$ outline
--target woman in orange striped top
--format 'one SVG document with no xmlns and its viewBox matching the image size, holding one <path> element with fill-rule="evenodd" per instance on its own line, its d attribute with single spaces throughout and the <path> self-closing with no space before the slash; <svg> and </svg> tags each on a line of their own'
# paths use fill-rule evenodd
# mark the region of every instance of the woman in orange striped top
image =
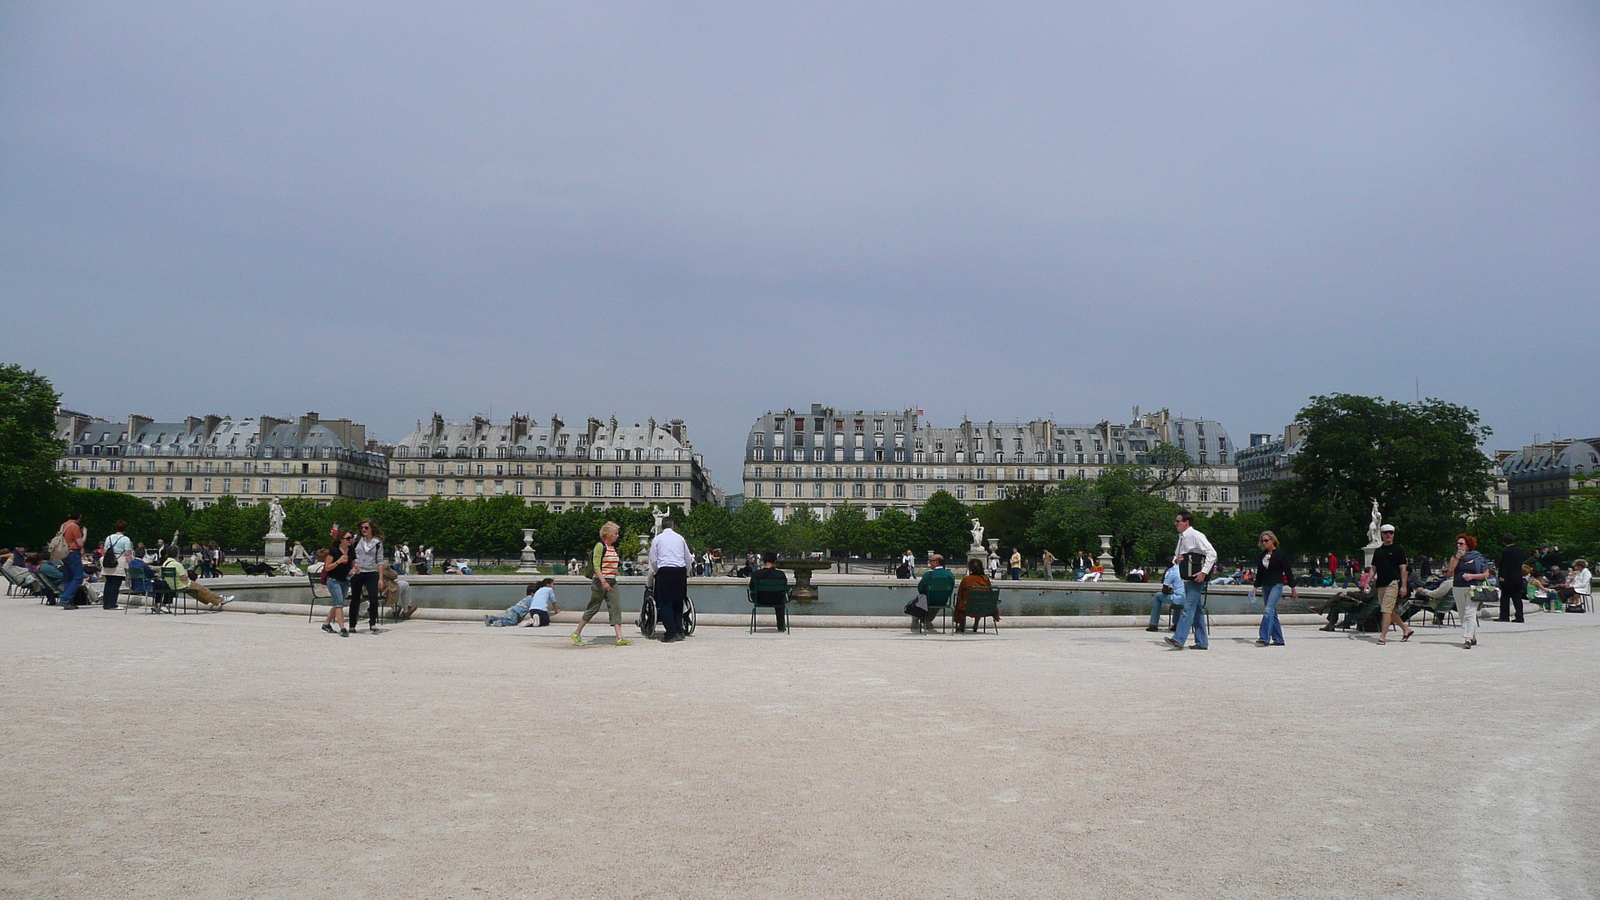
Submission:
<svg viewBox="0 0 1600 900">
<path fill-rule="evenodd" d="M 584 628 L 598 612 L 602 603 L 606 603 L 610 625 L 614 626 L 617 646 L 629 645 L 632 641 L 622 636 L 622 616 L 617 580 L 620 558 L 615 546 L 621 529 L 615 522 L 607 521 L 600 530 L 600 540 L 594 547 L 591 558 L 593 577 L 591 584 L 591 598 L 577 629 L 571 636 L 574 644 L 580 646 L 584 644 L 581 635 Z"/>
</svg>

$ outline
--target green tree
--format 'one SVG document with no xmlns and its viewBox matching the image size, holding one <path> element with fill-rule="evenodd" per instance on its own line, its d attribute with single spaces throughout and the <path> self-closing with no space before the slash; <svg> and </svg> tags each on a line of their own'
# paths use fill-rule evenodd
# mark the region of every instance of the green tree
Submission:
<svg viewBox="0 0 1600 900">
<path fill-rule="evenodd" d="M 786 555 L 801 557 L 808 555 L 819 546 L 822 529 L 822 524 L 809 507 L 801 506 L 792 510 L 780 528 L 779 541 L 779 550 Z"/>
<path fill-rule="evenodd" d="M 841 572 L 849 573 L 849 557 L 866 553 L 868 545 L 868 521 L 864 510 L 859 506 L 845 505 L 834 509 L 824 524 L 823 539 L 835 559 L 841 560 Z"/>
<path fill-rule="evenodd" d="M 1060 559 L 1070 562 L 1078 551 L 1098 546 L 1098 535 L 1102 526 L 1102 513 L 1094 482 L 1086 479 L 1072 479 L 1060 484 L 1043 499 L 1029 528 L 1029 543 L 1043 550 L 1047 549 Z"/>
<path fill-rule="evenodd" d="M 967 506 L 944 490 L 934 492 L 920 511 L 917 520 L 921 546 L 915 548 L 920 551 L 932 550 L 951 560 L 965 557 L 965 552 L 971 541 L 971 518 Z"/>
<path fill-rule="evenodd" d="M 55 414 L 60 396 L 45 377 L 14 364 L 0 365 L 0 533 L 7 547 L 21 544 L 32 547 L 42 546 L 65 518 L 66 479 L 54 470 L 65 444 L 55 438 Z"/>
<path fill-rule="evenodd" d="M 1293 463 L 1296 479 L 1273 488 L 1268 504 L 1268 516 L 1306 552 L 1334 551 L 1342 554 L 1366 544 L 1371 505 L 1376 500 L 1385 519 L 1400 528 L 1411 548 L 1439 546 L 1485 506 L 1485 493 L 1492 484 L 1489 462 L 1479 447 L 1491 430 L 1481 424 L 1477 411 L 1435 399 L 1406 403 L 1342 394 L 1314 397 L 1295 419 L 1307 432 Z"/>
<path fill-rule="evenodd" d="M 751 500 L 744 504 L 734 518 L 737 543 L 735 550 L 740 553 L 751 551 L 759 554 L 768 550 L 776 550 L 778 546 L 778 527 L 771 507 L 759 500 Z"/>
<path fill-rule="evenodd" d="M 1037 544 L 1068 560 L 1079 550 L 1088 550 L 1093 557 L 1100 553 L 1099 534 L 1111 535 L 1113 561 L 1118 571 L 1124 573 L 1135 563 L 1159 563 L 1169 557 L 1176 538 L 1172 522 L 1179 507 L 1153 493 L 1162 482 L 1137 465 L 1108 468 L 1094 481 L 1074 480 L 1061 485 L 1044 500 L 1030 532 Z"/>
<path fill-rule="evenodd" d="M 1266 514 L 1259 512 L 1242 512 L 1237 515 L 1231 515 L 1225 511 L 1212 514 L 1195 517 L 1194 525 L 1207 537 L 1217 551 L 1220 562 L 1231 564 L 1243 562 L 1247 564 L 1250 559 L 1260 557 L 1259 537 L 1262 531 L 1270 530 Z"/>
<path fill-rule="evenodd" d="M 681 521 L 680 530 L 692 546 L 723 549 L 725 561 L 736 544 L 734 520 L 726 508 L 716 504 L 705 503 L 693 508 Z"/>
<path fill-rule="evenodd" d="M 905 511 L 890 507 L 868 523 L 867 536 L 868 550 L 876 558 L 898 559 L 905 550 L 914 548 L 919 532 L 916 522 Z"/>
<path fill-rule="evenodd" d="M 987 537 L 997 538 L 1007 557 L 1011 548 L 1019 548 L 1025 557 L 1036 558 L 1044 548 L 1030 536 L 1036 516 L 1051 492 L 1041 485 L 1019 485 L 1008 490 L 1006 497 L 973 508 L 972 513 L 984 525 Z"/>
</svg>

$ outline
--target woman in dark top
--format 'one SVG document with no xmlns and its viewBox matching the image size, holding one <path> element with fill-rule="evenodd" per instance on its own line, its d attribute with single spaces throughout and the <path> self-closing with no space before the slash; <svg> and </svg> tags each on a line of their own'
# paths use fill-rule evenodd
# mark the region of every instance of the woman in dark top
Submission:
<svg viewBox="0 0 1600 900">
<path fill-rule="evenodd" d="M 321 629 L 329 633 L 334 633 L 334 621 L 338 623 L 338 635 L 348 637 L 349 632 L 344 619 L 344 604 L 349 591 L 349 578 L 354 559 L 354 535 L 346 530 L 339 537 L 323 561 L 325 581 L 331 596 L 331 608 Z"/>
<path fill-rule="evenodd" d="M 1278 606 L 1284 587 L 1288 585 L 1293 600 L 1299 599 L 1288 557 L 1280 548 L 1278 539 L 1272 531 L 1265 531 L 1260 534 L 1259 542 L 1263 554 L 1257 577 L 1257 585 L 1262 594 L 1265 609 L 1256 643 L 1259 646 L 1284 646 L 1284 636 L 1278 613 Z"/>
</svg>

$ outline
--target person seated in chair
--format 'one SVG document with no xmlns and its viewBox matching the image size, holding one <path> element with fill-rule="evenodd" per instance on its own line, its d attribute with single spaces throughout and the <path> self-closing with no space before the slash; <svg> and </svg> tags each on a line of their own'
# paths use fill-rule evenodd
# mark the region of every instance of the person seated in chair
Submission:
<svg viewBox="0 0 1600 900">
<path fill-rule="evenodd" d="M 379 568 L 379 591 L 389 605 L 396 620 L 409 619 L 416 611 L 418 607 L 411 601 L 409 581 L 400 576 L 399 572 L 391 565 L 384 563 Z"/>
<path fill-rule="evenodd" d="M 34 554 L 25 558 L 30 580 L 24 585 L 46 596 L 46 605 L 53 605 L 57 603 L 63 587 L 65 575 L 53 560 Z"/>
<path fill-rule="evenodd" d="M 176 589 L 215 609 L 220 609 L 224 604 L 233 600 L 233 596 L 223 597 L 206 587 L 191 581 L 187 571 L 177 557 L 179 552 L 173 547 L 168 547 L 165 553 L 165 557 L 160 567 L 160 576 L 170 585 Z"/>
<path fill-rule="evenodd" d="M 928 596 L 930 602 L 937 598 L 947 603 L 956 586 L 955 575 L 945 567 L 942 555 L 934 554 L 929 557 L 929 568 L 918 581 L 917 589 L 919 594 Z M 922 612 L 921 617 L 913 616 L 912 631 L 916 633 L 929 632 L 936 615 L 932 608 Z"/>
<path fill-rule="evenodd" d="M 1153 632 L 1160 632 L 1160 615 L 1164 604 L 1171 604 L 1175 612 L 1182 608 L 1186 600 L 1186 593 L 1183 583 L 1179 566 L 1173 563 L 1167 570 L 1164 576 L 1161 590 L 1154 594 L 1149 622 L 1146 631 Z M 1173 627 L 1168 630 L 1175 630 L 1175 616 Z"/>
<path fill-rule="evenodd" d="M 777 554 L 772 551 L 767 551 L 762 554 L 762 567 L 750 575 L 749 589 L 754 592 L 757 605 L 770 605 L 775 607 L 778 627 L 780 631 L 788 631 L 786 608 L 787 594 L 789 586 L 786 574 L 776 566 Z"/>
<path fill-rule="evenodd" d="M 1378 595 L 1367 589 L 1359 589 L 1353 592 L 1341 591 L 1323 608 L 1311 608 L 1314 613 L 1326 613 L 1328 624 L 1318 629 L 1322 631 L 1333 631 L 1337 628 L 1356 628 L 1360 631 L 1378 631 L 1379 600 Z M 1344 621 L 1338 621 L 1341 614 Z"/>
<path fill-rule="evenodd" d="M 529 619 L 528 625 L 532 627 L 544 627 L 549 624 L 551 615 L 560 610 L 555 602 L 553 586 L 555 579 L 547 577 L 532 585 L 527 585 L 526 596 L 500 616 L 486 615 L 484 625 L 494 627 L 514 627 L 525 618 Z"/>
<path fill-rule="evenodd" d="M 1556 598 L 1563 604 L 1564 610 L 1568 612 L 1587 612 L 1592 601 L 1593 577 L 1586 560 L 1578 559 L 1573 562 L 1571 573 L 1564 584 L 1555 589 Z"/>
<path fill-rule="evenodd" d="M 968 560 L 968 573 L 960 582 L 957 588 L 955 603 L 952 612 L 956 633 L 964 633 L 965 629 L 967 603 L 971 590 L 992 590 L 992 582 L 984 573 L 984 562 L 976 557 Z M 994 619 L 997 624 L 1000 618 L 996 614 Z"/>
</svg>

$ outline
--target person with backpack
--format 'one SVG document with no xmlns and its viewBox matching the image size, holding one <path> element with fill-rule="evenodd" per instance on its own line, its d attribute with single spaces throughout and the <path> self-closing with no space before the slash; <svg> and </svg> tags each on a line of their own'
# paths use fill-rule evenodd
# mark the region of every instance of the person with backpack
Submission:
<svg viewBox="0 0 1600 900">
<path fill-rule="evenodd" d="M 53 561 L 59 560 L 65 578 L 58 607 L 65 610 L 75 610 L 79 607 L 75 601 L 86 579 L 82 559 L 83 546 L 88 533 L 80 526 L 81 513 L 73 511 L 50 544 L 50 556 Z"/>
<path fill-rule="evenodd" d="M 104 610 L 115 610 L 119 608 L 118 603 L 120 588 L 128 574 L 132 559 L 132 543 L 124 533 L 128 525 L 125 521 L 119 520 L 114 525 L 113 533 L 104 541 L 105 550 L 102 557 L 101 572 L 102 579 L 105 585 L 102 598 L 102 605 Z"/>
</svg>

